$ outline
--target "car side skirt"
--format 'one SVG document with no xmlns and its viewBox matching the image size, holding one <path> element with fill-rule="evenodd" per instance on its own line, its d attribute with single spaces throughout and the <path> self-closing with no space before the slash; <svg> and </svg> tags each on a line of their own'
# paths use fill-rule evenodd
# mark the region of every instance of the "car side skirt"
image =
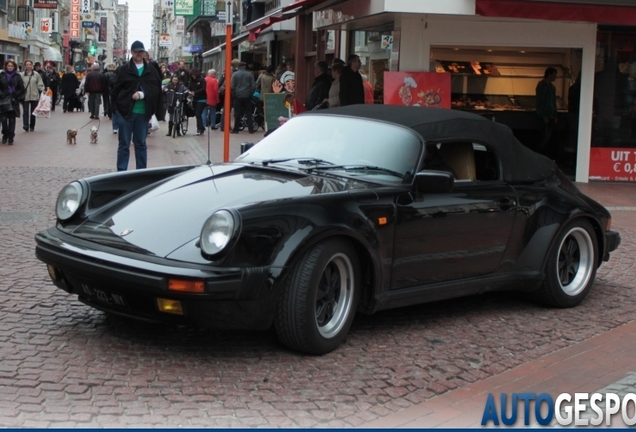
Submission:
<svg viewBox="0 0 636 432">
<path fill-rule="evenodd" d="M 507 290 L 522 291 L 532 291 L 538 289 L 543 280 L 544 276 L 541 272 L 523 272 L 525 273 L 501 274 L 489 275 L 476 278 L 468 278 L 463 280 L 411 287 L 395 291 L 386 292 L 378 299 L 374 311 L 389 309 L 443 300 L 471 295 L 481 294 L 492 291 L 503 291 Z"/>
</svg>

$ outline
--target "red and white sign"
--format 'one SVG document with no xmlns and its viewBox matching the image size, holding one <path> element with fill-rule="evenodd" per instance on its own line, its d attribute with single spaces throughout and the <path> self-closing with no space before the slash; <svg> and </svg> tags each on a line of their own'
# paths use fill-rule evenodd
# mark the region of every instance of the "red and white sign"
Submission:
<svg viewBox="0 0 636 432">
<path fill-rule="evenodd" d="M 420 106 L 424 107 L 451 108 L 451 75 L 448 73 L 426 72 L 384 72 L 384 103 L 390 105 Z"/>
<path fill-rule="evenodd" d="M 590 163 L 589 180 L 618 181 L 636 181 L 636 149 L 622 148 L 606 148 L 592 147 L 590 154 Z"/>
<path fill-rule="evenodd" d="M 80 0 L 71 0 L 70 25 L 70 39 L 80 39 Z"/>
<path fill-rule="evenodd" d="M 41 18 L 41 24 L 40 29 L 42 33 L 50 33 L 51 31 L 51 18 Z"/>
</svg>

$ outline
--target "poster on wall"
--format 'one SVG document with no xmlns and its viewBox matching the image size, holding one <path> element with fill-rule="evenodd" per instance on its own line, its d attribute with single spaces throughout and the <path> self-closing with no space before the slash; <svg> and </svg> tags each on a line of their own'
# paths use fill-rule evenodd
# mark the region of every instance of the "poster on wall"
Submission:
<svg viewBox="0 0 636 432">
<path fill-rule="evenodd" d="M 425 72 L 384 72 L 384 103 L 390 105 L 419 106 L 426 107 L 447 108 L 451 108 L 451 76 L 447 73 Z"/>
<path fill-rule="evenodd" d="M 636 181 L 636 150 L 632 149 L 618 148 L 603 148 L 593 147 L 590 153 L 590 161 L 589 180 L 616 181 L 626 181 L 631 182 Z"/>
</svg>

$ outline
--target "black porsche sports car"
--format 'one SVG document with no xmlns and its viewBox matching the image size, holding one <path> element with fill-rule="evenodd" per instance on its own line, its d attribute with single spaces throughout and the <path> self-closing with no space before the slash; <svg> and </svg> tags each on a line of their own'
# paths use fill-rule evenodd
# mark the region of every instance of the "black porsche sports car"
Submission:
<svg viewBox="0 0 636 432">
<path fill-rule="evenodd" d="M 56 203 L 57 225 L 37 234 L 36 256 L 46 264 L 54 284 L 93 308 L 149 321 L 187 322 L 206 327 L 242 329 L 274 329 L 284 345 L 304 353 L 321 354 L 334 350 L 346 336 L 356 312 L 370 314 L 380 310 L 496 290 L 532 291 L 538 300 L 555 307 L 577 306 L 590 291 L 598 268 L 620 244 L 619 234 L 610 230 L 611 216 L 605 208 L 580 192 L 551 161 L 519 144 L 509 128 L 472 114 L 452 110 L 372 105 L 358 105 L 300 114 L 230 163 L 172 167 L 113 173 L 74 181 L 62 189 Z"/>
</svg>

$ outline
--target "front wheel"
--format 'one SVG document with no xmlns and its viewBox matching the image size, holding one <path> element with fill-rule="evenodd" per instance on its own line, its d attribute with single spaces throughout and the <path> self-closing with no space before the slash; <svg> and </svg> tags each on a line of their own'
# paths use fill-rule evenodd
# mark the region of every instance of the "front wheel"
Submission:
<svg viewBox="0 0 636 432">
<path fill-rule="evenodd" d="M 581 303 L 588 293 L 594 281 L 597 265 L 598 248 L 597 241 L 593 228 L 587 220 L 577 219 L 567 224 L 558 236 L 548 255 L 545 270 L 545 279 L 538 294 L 542 302 L 554 307 L 573 307 Z"/>
<path fill-rule="evenodd" d="M 275 321 L 275 328 L 280 341 L 289 348 L 310 354 L 322 355 L 332 351 L 343 341 L 352 323 L 360 294 L 360 265 L 354 248 L 345 240 L 326 240 L 316 245 L 304 255 L 284 281 L 282 297 L 279 304 Z"/>
</svg>

